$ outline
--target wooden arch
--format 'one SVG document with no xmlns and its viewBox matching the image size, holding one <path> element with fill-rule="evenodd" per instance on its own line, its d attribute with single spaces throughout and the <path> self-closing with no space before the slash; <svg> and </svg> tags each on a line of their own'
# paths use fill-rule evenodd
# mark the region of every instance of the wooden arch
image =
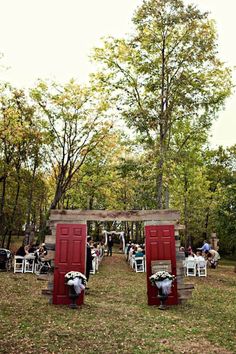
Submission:
<svg viewBox="0 0 236 354">
<path fill-rule="evenodd" d="M 165 225 L 173 225 L 174 229 L 175 242 L 176 254 L 177 276 L 178 303 L 180 303 L 191 295 L 191 289 L 187 289 L 183 282 L 183 258 L 179 251 L 180 244 L 179 237 L 179 230 L 183 228 L 179 223 L 180 215 L 179 211 L 170 209 L 164 210 L 131 210 L 127 211 L 113 210 L 82 210 L 79 209 L 75 210 L 51 210 L 49 225 L 53 235 L 46 236 L 45 240 L 46 246 L 50 249 L 49 256 L 53 262 L 55 255 L 56 229 L 58 224 L 85 224 L 89 221 L 141 221 L 145 222 L 145 227 Z M 53 290 L 53 275 L 49 281 L 49 288 Z M 50 292 L 45 291 L 48 295 Z"/>
</svg>

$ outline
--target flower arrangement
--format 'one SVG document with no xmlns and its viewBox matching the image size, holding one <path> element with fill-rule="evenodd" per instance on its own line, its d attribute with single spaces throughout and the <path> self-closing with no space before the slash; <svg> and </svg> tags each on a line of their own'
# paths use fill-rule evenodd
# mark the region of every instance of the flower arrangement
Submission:
<svg viewBox="0 0 236 354">
<path fill-rule="evenodd" d="M 171 291 L 172 282 L 174 281 L 175 277 L 175 276 L 166 271 L 159 271 L 157 272 L 151 276 L 149 278 L 153 286 L 157 286 L 163 293 L 164 294 L 168 295 Z"/>
<path fill-rule="evenodd" d="M 71 271 L 67 273 L 66 272 L 65 277 L 67 281 L 73 279 L 75 279 L 77 277 L 81 278 L 81 281 L 82 279 L 84 286 L 86 283 L 87 279 L 85 275 L 80 272 L 76 271 Z"/>
<path fill-rule="evenodd" d="M 80 272 L 75 271 L 71 271 L 65 274 L 65 281 L 68 286 L 73 286 L 76 293 L 78 295 L 80 294 L 83 289 L 84 291 L 87 281 L 87 277 L 86 279 L 85 275 Z"/>
<path fill-rule="evenodd" d="M 166 271 L 158 271 L 149 278 L 151 282 L 152 282 L 154 286 L 157 280 L 158 281 L 162 281 L 166 279 L 172 280 L 172 282 L 175 278 L 175 276 Z"/>
</svg>

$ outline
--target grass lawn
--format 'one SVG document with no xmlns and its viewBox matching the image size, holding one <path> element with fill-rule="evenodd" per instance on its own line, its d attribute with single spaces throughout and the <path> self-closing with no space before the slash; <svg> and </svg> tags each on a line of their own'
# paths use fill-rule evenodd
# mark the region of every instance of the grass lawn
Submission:
<svg viewBox="0 0 236 354">
<path fill-rule="evenodd" d="M 236 353 L 236 275 L 233 264 L 228 265 L 223 263 L 215 270 L 209 270 L 207 278 L 186 278 L 186 282 L 195 284 L 192 298 L 184 305 L 172 307 L 165 311 L 160 311 L 156 306 L 147 306 L 146 287 L 146 274 L 133 272 L 124 260 L 124 255 L 115 254 L 111 257 L 104 257 L 98 274 L 92 275 L 89 282 L 90 292 L 85 299 L 85 304 L 78 310 L 73 310 L 65 306 L 56 306 L 48 304 L 48 298 L 41 295 L 41 290 L 46 288 L 46 282 L 37 280 L 34 274 L 17 274 L 0 272 L 0 353 L 100 353 L 106 354 L 111 353 L 214 353 L 222 354 L 231 353 Z"/>
</svg>

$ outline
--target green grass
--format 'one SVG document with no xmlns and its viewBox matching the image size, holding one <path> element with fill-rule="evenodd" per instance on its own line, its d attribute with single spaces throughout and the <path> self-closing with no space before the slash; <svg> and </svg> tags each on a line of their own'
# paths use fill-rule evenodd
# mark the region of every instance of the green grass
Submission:
<svg viewBox="0 0 236 354">
<path fill-rule="evenodd" d="M 220 260 L 220 263 L 223 265 L 236 266 L 236 260 L 232 258 L 224 258 Z"/>
<path fill-rule="evenodd" d="M 220 264 L 217 270 L 209 270 L 207 278 L 186 278 L 186 282 L 195 284 L 192 298 L 184 305 L 171 307 L 166 311 L 160 311 L 156 306 L 147 306 L 146 287 L 146 274 L 132 272 L 125 261 L 123 255 L 116 254 L 111 257 L 105 257 L 98 273 L 89 280 L 90 294 L 86 296 L 84 305 L 78 310 L 72 310 L 65 306 L 58 306 L 50 305 L 47 298 L 41 295 L 41 290 L 46 287 L 46 283 L 37 280 L 35 275 L 29 274 L 0 273 L 1 288 L 0 309 L 0 353 L 114 353 L 201 353 L 205 352 L 223 354 L 236 353 L 236 293 L 235 289 L 236 281 L 236 276 L 232 265 Z"/>
</svg>

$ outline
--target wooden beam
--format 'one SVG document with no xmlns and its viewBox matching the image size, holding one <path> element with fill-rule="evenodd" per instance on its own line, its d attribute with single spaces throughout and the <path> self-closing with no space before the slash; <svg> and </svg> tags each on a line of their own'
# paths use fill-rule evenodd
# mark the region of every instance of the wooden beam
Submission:
<svg viewBox="0 0 236 354">
<path fill-rule="evenodd" d="M 69 222 L 78 220 L 109 221 L 117 220 L 118 221 L 162 221 L 166 220 L 171 221 L 176 221 L 180 219 L 180 215 L 179 211 L 167 209 L 168 210 L 138 210 L 120 211 L 116 210 L 112 211 L 108 210 L 66 210 L 51 210 L 50 219 L 50 223 L 61 222 Z"/>
</svg>

